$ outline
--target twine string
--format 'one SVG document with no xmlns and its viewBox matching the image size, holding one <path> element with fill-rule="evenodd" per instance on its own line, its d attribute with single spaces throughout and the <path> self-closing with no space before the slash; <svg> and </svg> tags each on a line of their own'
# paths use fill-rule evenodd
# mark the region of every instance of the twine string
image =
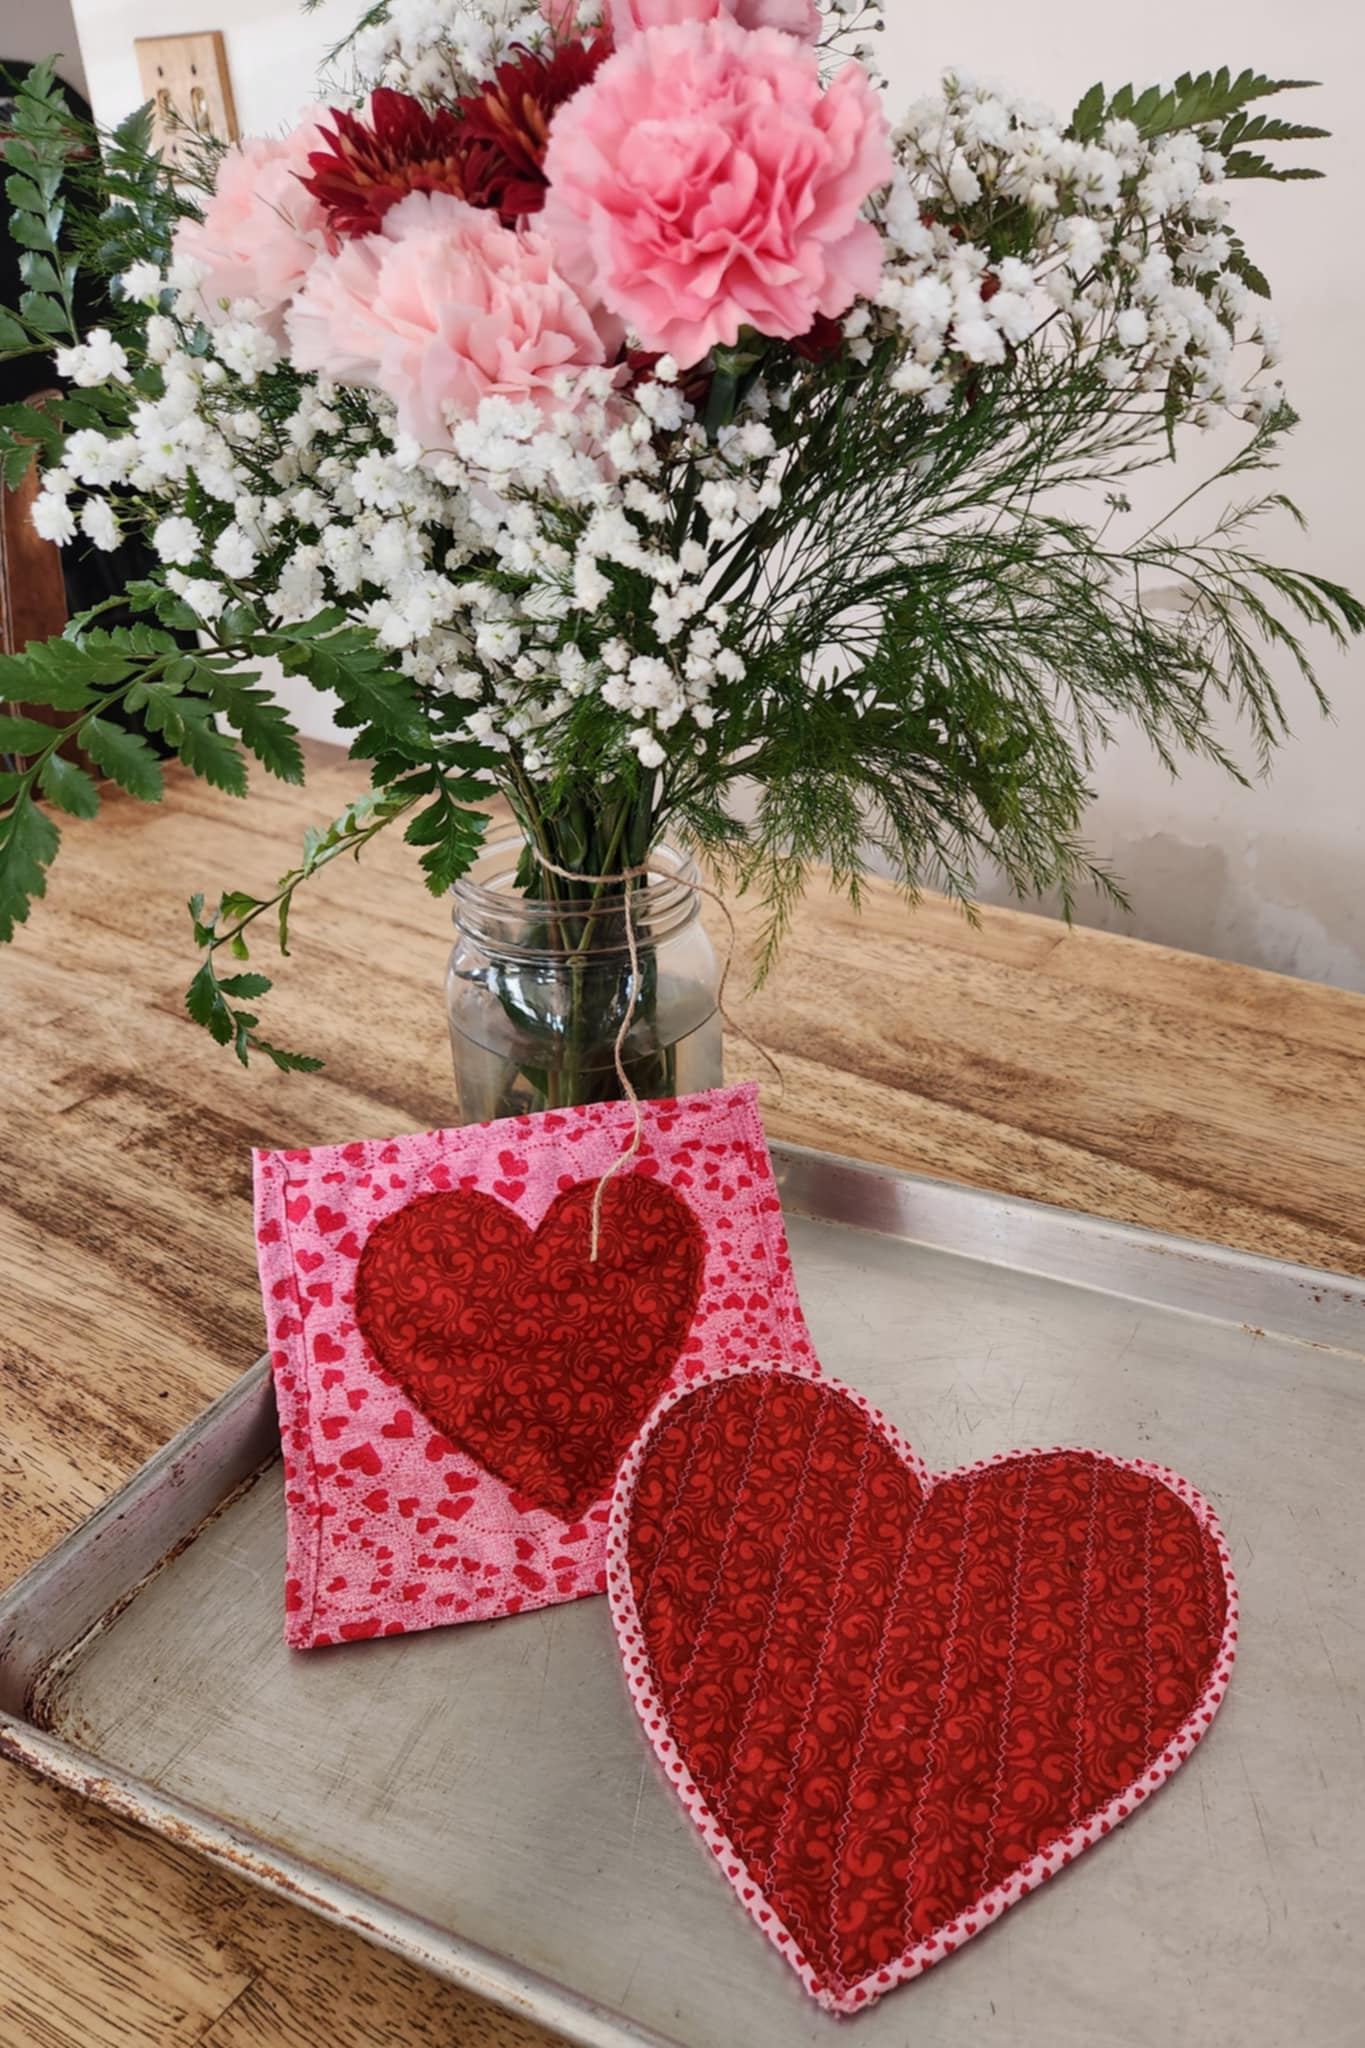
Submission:
<svg viewBox="0 0 1365 2048">
<path fill-rule="evenodd" d="M 590 1263 L 598 1263 L 603 1202 L 608 1182 L 627 1168 L 639 1152 L 643 1141 L 643 1115 L 640 1098 L 625 1064 L 624 1047 L 639 1005 L 639 952 L 632 883 L 650 876 L 678 883 L 679 873 L 648 861 L 607 875 L 568 870 L 536 852 L 537 863 L 543 870 L 569 882 L 588 884 L 620 883 L 624 886 L 623 909 L 626 944 L 630 968 L 630 993 L 613 1045 L 614 1068 L 624 1097 L 631 1103 L 633 1122 L 630 1141 L 597 1181 L 591 1213 Z M 727 922 L 728 944 L 715 999 L 723 1024 L 756 1052 L 776 1077 L 780 1092 L 786 1088 L 782 1071 L 773 1055 L 726 1011 L 724 997 L 738 939 L 734 915 L 721 893 L 699 880 L 680 884 L 716 904 Z"/>
</svg>

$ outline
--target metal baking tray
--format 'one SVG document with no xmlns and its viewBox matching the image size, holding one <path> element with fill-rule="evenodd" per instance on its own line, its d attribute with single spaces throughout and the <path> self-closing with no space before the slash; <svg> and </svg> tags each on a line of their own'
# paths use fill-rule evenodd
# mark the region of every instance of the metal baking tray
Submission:
<svg viewBox="0 0 1365 2048">
<path fill-rule="evenodd" d="M 1016 2048 L 1356 2047 L 1365 1985 L 1365 1740 L 1363 1733 L 1365 1519 L 1365 1283 L 780 1146 L 774 1151 L 801 1294 L 825 1369 L 870 1394 L 938 1469 L 1023 1444 L 1085 1443 L 1173 1465 L 1210 1497 L 1229 1535 L 1244 1598 L 1241 1656 L 1228 1701 L 1208 1740 L 1151 1809 L 961 1953 L 852 2023 L 824 2016 L 737 1907 L 644 1745 L 620 1677 L 606 1602 L 300 1655 L 281 1642 L 284 1521 L 271 1382 L 260 1364 L 0 1600 L 0 1751 L 588 2048 L 816 2048 L 851 2023 L 861 2048 L 947 2048 L 997 2038 Z"/>
</svg>

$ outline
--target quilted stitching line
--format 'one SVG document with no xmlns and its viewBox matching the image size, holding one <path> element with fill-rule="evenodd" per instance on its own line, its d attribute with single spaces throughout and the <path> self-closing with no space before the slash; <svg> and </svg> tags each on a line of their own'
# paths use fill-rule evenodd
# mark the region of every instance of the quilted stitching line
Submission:
<svg viewBox="0 0 1365 2048">
<path fill-rule="evenodd" d="M 874 1432 L 870 1419 L 865 1425 L 863 1445 L 845 1537 L 831 1595 L 820 1651 L 802 1719 L 793 1743 L 793 1761 L 774 1833 L 773 1843 L 763 1875 L 765 1884 L 769 1882 L 782 1848 L 796 1782 L 800 1772 L 805 1742 L 828 1655 L 840 1598 L 851 1552 L 854 1530 L 862 1496 Z"/>
<path fill-rule="evenodd" d="M 1212 1634 L 1215 1605 L 1208 1555 L 1206 1547 L 1201 1554 L 1203 1569 L 1205 1628 L 1206 1634 Z"/>
<path fill-rule="evenodd" d="M 904 1574 L 929 1498 L 929 1490 L 921 1486 L 921 1502 L 908 1527 L 902 1546 L 894 1582 L 883 1613 L 868 1694 L 848 1775 L 848 1785 L 837 1831 L 830 1887 L 830 1949 L 834 1961 L 836 1981 L 844 1987 L 851 1981 L 844 1972 L 838 1918 L 838 1891 L 841 1867 L 853 1810 L 855 1788 L 876 1706 L 892 1626 L 904 1586 Z"/>
<path fill-rule="evenodd" d="M 908 1947 L 914 1937 L 911 1923 L 918 1858 L 919 1841 L 924 1810 L 937 1766 L 938 1740 L 946 1710 L 948 1684 L 957 1645 L 977 1480 L 974 1476 L 969 1482 L 964 1497 L 962 1532 L 942 1658 L 938 1689 L 926 1747 L 925 1765 L 909 1832 L 906 1890 L 902 1916 L 902 1924 L 905 1943 Z"/>
<path fill-rule="evenodd" d="M 1090 1581 L 1095 1545 L 1099 1480 L 1099 1467 L 1097 1463 L 1092 1468 L 1086 1538 L 1081 1577 L 1081 1592 L 1078 1621 L 1076 1730 L 1075 1735 L 1073 1791 L 1071 1816 L 1073 1827 L 1079 1824 L 1081 1813 L 1081 1787 L 1083 1772 L 1086 1698 L 1089 1677 L 1086 1652 L 1091 1596 Z"/>
<path fill-rule="evenodd" d="M 641 1615 L 645 1612 L 654 1581 L 676 1523 L 677 1515 L 701 1445 L 703 1428 L 715 1405 L 719 1389 L 718 1383 L 710 1389 L 705 1397 L 703 1416 L 680 1474 L 678 1487 L 671 1504 L 662 1537 L 639 1601 Z"/>
<path fill-rule="evenodd" d="M 726 1535 L 708 1595 L 698 1622 L 690 1656 L 670 1702 L 670 1714 L 675 1716 L 679 1703 L 688 1687 L 716 1606 L 730 1556 L 733 1536 L 739 1522 L 739 1512 L 752 1466 L 754 1453 L 770 1393 L 770 1380 L 765 1380 L 750 1431 L 743 1461 L 733 1497 Z"/>
<path fill-rule="evenodd" d="M 809 1436 L 767 1607 L 750 1697 L 741 1720 L 730 1765 L 717 1803 L 724 1819 L 729 1820 L 729 1796 L 739 1756 L 757 1701 L 762 1695 L 762 1676 L 772 1641 L 780 1596 L 790 1558 L 792 1542 L 813 1461 L 814 1447 L 829 1406 L 826 1396 L 818 1406 Z M 717 1391 L 723 1382 L 717 1380 Z"/>
<path fill-rule="evenodd" d="M 1151 1544 L 1156 1495 L 1156 1481 L 1149 1477 L 1144 1511 L 1143 1570 L 1144 1748 L 1150 1749 L 1154 1716 L 1153 1670 L 1151 1634 L 1153 1606 L 1152 1567 Z"/>
<path fill-rule="evenodd" d="M 1012 1577 L 1010 1607 L 1010 1632 L 1005 1681 L 1002 1699 L 1000 1736 L 988 1826 L 982 1859 L 979 1890 L 987 1889 L 999 1821 L 1008 1753 L 1010 1718 L 1013 1706 L 1020 1597 L 1030 1501 L 1037 1461 L 1029 1458 L 1026 1462 L 1020 1506 L 1020 1521 Z"/>
</svg>

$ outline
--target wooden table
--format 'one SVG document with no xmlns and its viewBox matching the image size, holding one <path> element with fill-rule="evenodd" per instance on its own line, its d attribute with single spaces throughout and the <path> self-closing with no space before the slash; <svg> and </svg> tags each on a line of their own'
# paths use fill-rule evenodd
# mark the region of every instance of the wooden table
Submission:
<svg viewBox="0 0 1365 2048">
<path fill-rule="evenodd" d="M 182 993 L 193 964 L 183 900 L 195 887 L 262 886 L 291 863 L 304 823 L 331 818 L 363 784 L 337 753 L 315 748 L 307 793 L 265 785 L 248 807 L 173 775 L 165 807 L 150 811 L 113 796 L 96 826 L 72 826 L 45 904 L 0 966 L 4 1059 L 0 1257 L 8 1281 L 0 1333 L 0 1581 L 44 1552 L 254 1359 L 263 1340 L 250 1225 L 249 1149 L 382 1134 L 449 1121 L 454 1105 L 439 989 L 449 931 L 397 841 L 314 883 L 269 1013 L 271 1037 L 324 1054 L 327 1071 L 312 1081 L 241 1069 L 183 1016 Z M 1365 999 L 1005 911 L 987 911 L 978 931 L 937 900 L 911 913 L 888 886 L 875 885 L 860 921 L 822 889 L 812 893 L 769 988 L 734 1008 L 781 1061 L 786 1093 L 765 1108 L 774 1135 L 1365 1276 Z M 128 1831 L 11 1768 L 0 1767 L 0 2048 L 524 2048 L 547 2037 L 180 1853 Z M 730 1045 L 731 1074 L 763 1073 L 738 1040 Z"/>
</svg>

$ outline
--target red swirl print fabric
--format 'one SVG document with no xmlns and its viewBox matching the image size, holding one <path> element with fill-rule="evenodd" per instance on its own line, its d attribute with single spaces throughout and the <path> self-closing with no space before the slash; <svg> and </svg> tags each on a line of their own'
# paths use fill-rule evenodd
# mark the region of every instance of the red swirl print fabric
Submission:
<svg viewBox="0 0 1365 2048">
<path fill-rule="evenodd" d="M 722 1371 L 665 1399 L 624 1462 L 613 1505 L 608 1588 L 632 1698 L 664 1768 L 740 1900 L 827 2009 L 852 2013 L 949 1954 L 1137 1810 L 1193 1748 L 1222 1700 L 1236 1645 L 1236 1599 L 1226 1546 L 1209 1508 L 1173 1473 L 1086 1450 L 1027 1451 L 950 1474 L 932 1476 L 861 1396 L 799 1371 Z"/>
<path fill-rule="evenodd" d="M 535 1232 L 506 1203 L 486 1194 L 453 1192 L 421 1195 L 374 1227 L 361 1253 L 356 1282 L 356 1320 L 375 1357 L 426 1417 L 505 1483 L 569 1522 L 578 1519 L 609 1489 L 622 1455 L 674 1369 L 692 1322 L 701 1289 L 705 1247 L 699 1222 L 680 1195 L 654 1178 L 629 1173 L 609 1181 L 603 1193 L 598 1259 L 590 1257 L 591 1213 L 597 1182 L 578 1182 L 558 1195 Z"/>
<path fill-rule="evenodd" d="M 644 1105 L 641 1153 L 607 1188 L 599 1266 L 584 1265 L 591 1189 L 631 1138 L 631 1106 L 611 1104 L 401 1137 L 255 1155 L 256 1236 L 269 1348 L 280 1420 L 287 1524 L 285 1640 L 300 1650 L 526 1611 L 603 1591 L 609 1495 L 616 1459 L 658 1393 L 718 1364 L 814 1360 L 793 1283 L 780 1206 L 751 1085 Z M 644 1233 L 634 1252 L 609 1228 L 615 1215 Z"/>
</svg>

